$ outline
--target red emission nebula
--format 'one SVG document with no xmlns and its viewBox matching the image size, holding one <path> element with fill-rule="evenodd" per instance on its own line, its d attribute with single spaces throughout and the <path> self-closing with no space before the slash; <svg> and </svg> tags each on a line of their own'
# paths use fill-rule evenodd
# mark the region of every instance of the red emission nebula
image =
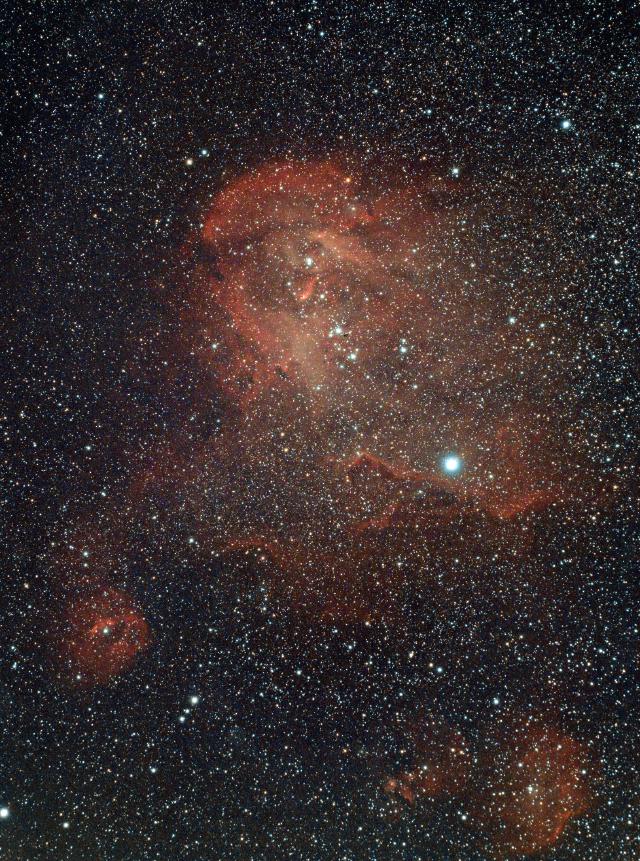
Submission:
<svg viewBox="0 0 640 861">
<path fill-rule="evenodd" d="M 471 583 L 456 570 L 468 559 L 522 558 L 529 547 L 531 517 L 551 506 L 571 505 L 575 468 L 567 473 L 564 430 L 553 426 L 544 406 L 558 391 L 556 372 L 540 374 L 540 361 L 552 345 L 557 356 L 573 344 L 570 331 L 560 340 L 542 330 L 533 348 L 508 318 L 512 301 L 498 272 L 488 271 L 475 238 L 481 215 L 460 186 L 427 174 L 409 180 L 399 172 L 385 172 L 383 183 L 343 158 L 269 162 L 231 180 L 215 195 L 199 232 L 184 249 L 186 271 L 175 307 L 180 332 L 165 363 L 171 368 L 176 355 L 195 357 L 201 372 L 191 422 L 205 413 L 214 397 L 224 399 L 226 419 L 219 433 L 202 441 L 173 434 L 133 483 L 135 497 L 177 498 L 191 513 L 197 547 L 227 556 L 227 572 L 260 562 L 272 597 L 319 620 L 351 622 L 400 621 L 402 601 L 417 583 L 438 590 L 444 603 Z M 447 452 L 454 452 L 462 468 L 451 473 L 442 466 Z M 477 265 L 468 250 L 460 253 L 460 236 L 478 253 Z M 536 279 L 522 289 L 538 290 Z"/>
<path fill-rule="evenodd" d="M 269 602 L 269 612 L 290 615 L 311 625 L 383 625 L 401 631 L 407 602 L 424 595 L 444 614 L 452 604 L 488 594 L 518 602 L 518 578 L 532 575 L 528 565 L 539 519 L 589 497 L 585 474 L 579 470 L 579 438 L 555 423 L 550 405 L 562 387 L 562 350 L 574 350 L 574 334 L 569 328 L 559 337 L 534 321 L 536 339 L 517 323 L 517 295 L 507 288 L 505 272 L 514 265 L 506 247 L 504 260 L 484 260 L 481 240 L 484 206 L 509 207 L 504 201 L 475 202 L 463 185 L 427 174 L 409 178 L 400 171 L 369 172 L 346 159 L 272 161 L 229 180 L 212 199 L 198 232 L 183 249 L 178 289 L 163 296 L 176 327 L 166 353 L 167 389 L 178 386 L 177 364 L 189 366 L 198 382 L 185 415 L 134 471 L 126 502 L 130 521 L 158 523 L 158 538 L 150 538 L 145 558 L 174 552 L 169 535 L 177 518 L 189 528 L 189 561 L 206 573 L 213 562 L 221 570 L 215 586 L 242 601 L 248 581 L 261 583 L 245 600 Z M 522 728 L 488 757 L 474 757 L 464 737 L 455 728 L 426 725 L 413 728 L 416 765 L 385 779 L 385 792 L 414 806 L 429 799 L 462 797 L 500 854 L 530 854 L 554 845 L 571 819 L 586 810 L 591 796 L 578 744 L 555 730 Z M 72 678 L 82 685 L 103 684 L 131 668 L 150 642 L 150 627 L 125 589 L 103 586 L 69 602 L 61 654 Z M 106 546 L 120 532 L 115 508 L 94 533 Z M 545 281 L 531 275 L 521 281 L 528 308 Z M 542 572 L 538 599 L 553 592 L 553 581 Z M 224 418 L 213 429 L 207 426 L 215 402 Z"/>
<path fill-rule="evenodd" d="M 89 687 L 107 682 L 131 668 L 139 654 L 147 648 L 150 638 L 149 625 L 126 593 L 113 587 L 97 588 L 89 586 L 76 598 L 68 602 L 58 647 L 63 680 L 76 687 Z"/>
<path fill-rule="evenodd" d="M 475 800 L 476 814 L 492 836 L 498 857 L 508 857 L 533 854 L 552 847 L 562 835 L 570 820 L 588 810 L 592 803 L 592 767 L 581 745 L 572 738 L 546 726 L 524 727 L 518 729 L 490 763 L 487 787 L 488 794 L 483 793 Z"/>
<path fill-rule="evenodd" d="M 593 804 L 593 765 L 585 750 L 577 741 L 548 725 L 523 721 L 513 727 L 510 736 L 496 739 L 476 756 L 460 733 L 433 720 L 419 722 L 411 728 L 411 740 L 416 762 L 411 770 L 388 778 L 383 786 L 386 793 L 411 805 L 443 797 L 455 797 L 469 813 L 465 816 L 489 836 L 494 858 L 522 857 L 539 853 L 555 845 L 572 819 L 587 811 Z M 422 808 L 423 815 L 429 816 L 428 808 Z"/>
<path fill-rule="evenodd" d="M 161 523 L 174 512 L 190 518 L 193 549 L 223 559 L 229 589 L 241 588 L 247 566 L 258 569 L 272 601 L 319 622 L 402 624 L 402 605 L 418 589 L 425 589 L 444 607 L 479 588 L 494 560 L 512 560 L 516 572 L 525 565 L 537 513 L 573 504 L 578 453 L 567 451 L 567 428 L 554 426 L 549 405 L 559 390 L 562 351 L 573 349 L 574 333 L 567 329 L 560 338 L 539 327 L 535 343 L 509 316 L 518 297 L 508 293 L 500 268 L 512 265 L 506 248 L 504 261 L 486 261 L 478 239 L 485 215 L 461 185 L 425 172 L 409 177 L 393 167 L 366 170 L 355 158 L 271 161 L 229 180 L 213 197 L 200 229 L 183 248 L 178 289 L 165 297 L 177 333 L 166 352 L 167 391 L 180 386 L 172 368 L 196 361 L 198 384 L 184 422 L 158 442 L 132 478 L 127 506 L 135 514 L 156 506 Z M 209 423 L 212 402 L 222 402 L 224 423 L 196 437 L 192 429 Z M 543 283 L 530 276 L 520 287 L 529 303 Z M 453 473 L 444 467 L 447 452 L 455 454 Z M 118 534 L 118 511 L 107 528 Z M 542 374 L 541 363 L 549 354 L 555 357 Z M 492 200 L 490 206 L 507 208 L 509 202 Z M 578 498 L 587 494 L 582 473 Z"/>
</svg>

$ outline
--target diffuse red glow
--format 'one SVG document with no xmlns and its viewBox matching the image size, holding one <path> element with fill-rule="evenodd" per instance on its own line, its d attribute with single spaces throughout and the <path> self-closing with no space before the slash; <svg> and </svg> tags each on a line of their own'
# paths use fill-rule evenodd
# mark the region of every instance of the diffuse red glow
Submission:
<svg viewBox="0 0 640 861">
<path fill-rule="evenodd" d="M 471 754 L 468 744 L 460 732 L 438 721 L 433 719 L 419 722 L 411 729 L 410 738 L 414 754 L 415 763 L 411 770 L 402 772 L 385 780 L 384 791 L 391 796 L 399 796 L 413 807 L 419 799 L 436 799 L 448 796 L 455 796 L 463 792 L 468 782 L 472 763 Z"/>
<path fill-rule="evenodd" d="M 460 734 L 443 724 L 434 721 L 418 722 L 411 735 L 415 764 L 410 770 L 385 779 L 382 790 L 391 797 L 401 798 L 414 808 L 421 801 L 449 796 L 457 797 L 468 812 L 469 820 L 489 836 L 494 858 L 504 859 L 535 855 L 551 848 L 559 842 L 571 820 L 587 812 L 594 803 L 594 767 L 582 746 L 574 739 L 549 725 L 522 723 L 513 732 L 511 737 L 486 748 L 480 755 L 474 755 Z"/>
<path fill-rule="evenodd" d="M 540 398 L 536 364 L 527 365 L 531 345 L 514 343 L 516 329 L 495 316 L 496 291 L 491 277 L 480 276 L 474 264 L 455 263 L 454 244 L 468 231 L 466 214 L 442 200 L 452 191 L 433 177 L 403 178 L 398 171 L 377 182 L 353 159 L 271 161 L 228 181 L 215 196 L 189 251 L 192 261 L 179 302 L 182 342 L 173 346 L 199 363 L 200 388 L 194 391 L 191 420 L 206 418 L 211 399 L 223 397 L 225 418 L 219 434 L 194 441 L 189 424 L 171 434 L 132 484 L 132 497 L 172 499 L 193 517 L 198 549 L 222 558 L 231 581 L 240 556 L 267 547 L 261 567 L 269 595 L 287 609 L 329 622 L 400 621 L 403 598 L 422 587 L 441 604 L 483 587 L 477 572 L 496 560 L 522 561 L 529 550 L 533 515 L 570 497 L 548 416 L 526 396 Z M 465 465 L 458 476 L 442 470 L 442 454 L 455 450 Z M 504 391 L 517 391 L 517 397 L 495 396 L 497 381 Z"/>
<path fill-rule="evenodd" d="M 491 835 L 497 857 L 504 858 L 522 855 L 532 855 L 554 846 L 561 838 L 569 822 L 587 811 L 594 804 L 592 767 L 584 749 L 576 740 L 548 726 L 522 727 L 516 732 L 510 742 L 506 742 L 491 765 L 486 792 L 479 796 L 475 803 L 477 817 Z"/>
<path fill-rule="evenodd" d="M 470 344 L 465 329 L 474 318 L 460 283 L 473 274 L 448 271 L 441 233 L 449 215 L 436 210 L 428 185 L 382 192 L 333 160 L 266 164 L 230 182 L 215 198 L 193 250 L 195 259 L 181 300 L 182 356 L 196 356 L 205 381 L 194 393 L 188 419 L 168 432 L 130 482 L 127 502 L 136 513 L 152 508 L 190 528 L 176 545 L 183 561 L 185 541 L 199 577 L 215 568 L 217 598 L 270 602 L 269 611 L 325 626 L 382 624 L 397 634 L 406 622 L 405 609 L 414 598 L 444 615 L 455 602 L 472 608 L 475 598 L 519 602 L 518 578 L 532 546 L 537 513 L 569 501 L 548 415 L 519 391 L 517 398 L 491 401 L 493 380 L 511 372 L 506 337 L 488 326 L 485 340 Z M 422 802 L 460 799 L 474 824 L 485 832 L 499 858 L 536 854 L 557 844 L 571 820 L 588 810 L 593 800 L 591 771 L 581 744 L 550 726 L 522 725 L 487 751 L 475 752 L 460 730 L 432 720 L 418 720 L 409 732 L 413 762 L 382 779 L 383 792 L 419 810 Z M 150 626 L 130 595 L 106 575 L 89 581 L 79 563 L 74 570 L 57 649 L 66 683 L 83 688 L 105 684 L 132 669 L 151 642 Z M 207 423 L 211 399 L 223 395 L 222 429 L 198 437 L 191 427 Z M 491 318 L 491 300 L 474 281 L 473 308 Z M 455 451 L 464 467 L 453 476 L 441 467 L 445 451 Z M 127 539 L 114 528 L 113 557 L 126 558 Z M 160 536 L 145 558 L 174 552 Z M 108 572 L 108 538 L 100 535 L 101 570 Z"/>
<path fill-rule="evenodd" d="M 401 471 L 439 480 L 438 470 L 424 465 L 434 463 L 433 437 L 447 437 L 470 451 L 473 468 L 456 487 L 456 494 L 475 499 L 490 513 L 503 519 L 544 507 L 557 498 L 561 483 L 550 466 L 548 430 L 521 405 L 516 412 L 487 416 L 482 394 L 497 372 L 508 375 L 511 350 L 497 323 L 487 326 L 481 343 L 470 344 L 466 332 L 482 314 L 490 318 L 492 295 L 475 288 L 472 305 L 464 289 L 470 274 L 453 270 L 446 223 L 453 217 L 438 205 L 432 178 L 410 183 L 399 179 L 390 191 L 364 179 L 360 170 L 343 167 L 339 160 L 270 162 L 229 182 L 214 199 L 199 241 L 204 250 L 191 285 L 191 312 L 198 323 L 201 359 L 216 372 L 217 384 L 243 412 L 255 446 L 273 425 L 273 405 L 297 419 L 305 409 L 311 421 L 301 430 L 310 440 L 346 424 L 358 428 L 359 444 L 339 454 L 349 459 L 358 447 L 391 464 L 404 463 Z M 442 410 L 456 390 L 456 409 Z"/>
<path fill-rule="evenodd" d="M 112 587 L 98 589 L 90 588 L 71 600 L 66 608 L 65 629 L 58 647 L 66 680 L 73 686 L 84 687 L 108 683 L 111 679 L 131 669 L 139 655 L 148 647 L 150 640 L 150 630 L 149 625 L 126 593 Z"/>
<path fill-rule="evenodd" d="M 318 162 L 288 162 L 268 164 L 230 183 L 216 198 L 201 237 L 209 259 L 215 260 L 214 273 L 204 279 L 200 302 L 207 306 L 213 302 L 222 312 L 215 327 L 226 326 L 225 370 L 219 377 L 229 395 L 244 407 L 269 387 L 281 387 L 284 378 L 303 390 L 314 405 L 324 407 L 335 396 L 342 377 L 335 360 L 356 354 L 364 375 L 368 356 L 394 343 L 412 305 L 413 313 L 432 304 L 418 288 L 411 272 L 416 263 L 418 227 L 424 232 L 429 217 L 425 205 L 408 187 L 392 194 L 362 194 L 361 183 L 331 160 Z M 400 314 L 399 291 L 403 293 L 405 312 Z M 348 330 L 349 350 L 343 337 Z"/>
</svg>

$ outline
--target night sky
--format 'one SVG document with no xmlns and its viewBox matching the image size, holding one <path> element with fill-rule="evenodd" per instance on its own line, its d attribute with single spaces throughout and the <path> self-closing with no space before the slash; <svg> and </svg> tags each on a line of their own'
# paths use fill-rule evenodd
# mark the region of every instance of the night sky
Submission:
<svg viewBox="0 0 640 861">
<path fill-rule="evenodd" d="M 3 276 L 0 663 L 0 859 L 12 861 L 503 861 L 526 858 L 584 861 L 637 861 L 640 856 L 640 604 L 637 514 L 637 256 L 640 57 L 635 2 L 601 0 L 580 3 L 274 2 L 25 2 L 2 12 L 1 226 Z"/>
</svg>

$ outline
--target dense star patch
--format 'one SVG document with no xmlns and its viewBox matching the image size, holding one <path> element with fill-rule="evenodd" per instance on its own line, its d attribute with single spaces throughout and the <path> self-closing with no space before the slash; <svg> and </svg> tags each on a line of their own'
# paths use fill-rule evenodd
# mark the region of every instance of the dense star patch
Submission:
<svg viewBox="0 0 640 861">
<path fill-rule="evenodd" d="M 534 861 L 636 861 L 639 853 L 640 595 L 637 585 L 637 261 L 638 39 L 628 2 L 559 4 L 371 2 L 234 3 L 64 4 L 53 1 L 6 15 L 1 51 L 7 68 L 2 116 L 4 340 L 0 524 L 4 557 L 0 626 L 0 857 L 20 861 L 360 861 Z"/>
</svg>

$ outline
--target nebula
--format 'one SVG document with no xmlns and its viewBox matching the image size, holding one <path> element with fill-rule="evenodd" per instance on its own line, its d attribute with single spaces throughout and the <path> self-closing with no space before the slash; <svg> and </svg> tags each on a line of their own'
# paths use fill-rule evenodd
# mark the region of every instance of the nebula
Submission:
<svg viewBox="0 0 640 861">
<path fill-rule="evenodd" d="M 132 473 L 126 504 L 134 518 L 151 506 L 169 529 L 173 511 L 190 522 L 191 553 L 220 561 L 225 588 L 241 593 L 256 577 L 271 606 L 322 623 L 402 623 L 408 601 L 427 600 L 442 610 L 489 593 L 502 576 L 511 578 L 499 594 L 517 602 L 517 578 L 524 576 L 538 517 L 547 510 L 573 504 L 576 468 L 562 456 L 562 429 L 552 425 L 549 408 L 558 386 L 548 374 L 539 379 L 540 351 L 552 344 L 554 356 L 571 347 L 571 338 L 551 340 L 541 328 L 537 347 L 495 308 L 501 297 L 500 271 L 487 272 L 474 235 L 483 227 L 463 189 L 426 172 L 409 178 L 387 167 L 383 183 L 354 156 L 320 159 L 270 161 L 227 181 L 212 198 L 198 231 L 183 248 L 176 290 L 163 298 L 175 323 L 173 340 L 167 343 L 167 389 L 178 390 L 177 360 L 197 367 L 186 409 Z M 476 249 L 479 263 L 455 252 L 463 235 Z M 459 468 L 451 472 L 442 467 L 445 453 L 454 451 Z M 212 401 L 220 403 L 224 420 L 211 427 Z M 159 535 L 157 553 L 172 552 Z M 110 517 L 118 543 L 118 518 L 115 510 Z"/>
<path fill-rule="evenodd" d="M 150 640 L 150 630 L 149 625 L 126 593 L 113 587 L 82 590 L 78 597 L 70 601 L 66 609 L 64 634 L 58 645 L 65 681 L 76 687 L 88 687 L 105 684 L 131 668 L 140 654 L 148 647 Z"/>
<path fill-rule="evenodd" d="M 230 182 L 214 199 L 197 244 L 199 264 L 191 285 L 191 307 L 199 327 L 200 355 L 230 399 L 243 410 L 254 434 L 259 435 L 273 422 L 276 402 L 294 422 L 313 416 L 303 430 L 309 439 L 320 432 L 346 459 L 366 450 L 404 469 L 438 476 L 432 465 L 443 440 L 467 450 L 475 471 L 467 476 L 468 492 L 480 497 L 491 512 L 502 516 L 546 504 L 559 494 L 545 451 L 550 431 L 521 400 L 492 396 L 498 377 L 523 385 L 517 337 L 495 313 L 496 289 L 493 278 L 457 268 L 451 263 L 454 225 L 461 217 L 454 202 L 444 207 L 432 179 L 398 180 L 390 192 L 334 161 L 269 163 Z"/>
<path fill-rule="evenodd" d="M 230 180 L 214 195 L 197 234 L 183 247 L 175 290 L 162 296 L 172 321 L 159 385 L 176 396 L 163 432 L 135 463 L 118 504 L 106 505 L 99 521 L 68 526 L 57 566 L 65 582 L 64 622 L 54 643 L 65 683 L 79 689 L 103 685 L 131 670 L 152 641 L 150 627 L 125 585 L 137 565 L 187 570 L 215 601 L 211 611 L 239 621 L 254 615 L 305 628 L 310 638 L 332 635 L 385 636 L 385 649 L 423 619 L 446 625 L 458 612 L 471 619 L 477 608 L 490 606 L 496 617 L 521 617 L 525 600 L 543 616 L 563 587 L 538 554 L 557 519 L 594 497 L 570 422 L 553 412 L 559 379 L 540 370 L 543 351 L 555 358 L 574 348 L 571 331 L 561 340 L 539 327 L 539 344 L 501 308 L 500 269 L 456 263 L 455 245 L 461 233 L 481 230 L 481 221 L 464 195 L 425 175 L 409 182 L 397 173 L 380 183 L 346 159 L 269 162 Z M 375 775 L 396 816 L 408 805 L 416 815 L 433 816 L 439 805 L 460 804 L 466 825 L 497 859 L 532 855 L 557 845 L 571 820 L 591 809 L 593 777 L 581 744 L 548 724 L 520 723 L 509 738 L 473 740 L 445 721 L 422 717 L 409 724 L 405 758 Z M 136 555 L 137 534 L 145 535 L 144 562 Z M 191 381 L 188 392 L 180 389 L 181 373 Z M 122 529 L 121 506 L 127 511 L 128 528 Z"/>
<path fill-rule="evenodd" d="M 379 183 L 354 157 L 268 162 L 227 181 L 213 198 L 200 230 L 185 247 L 175 309 L 179 332 L 165 363 L 171 369 L 174 355 L 193 357 L 200 370 L 187 425 L 166 438 L 154 460 L 132 481 L 132 498 L 172 499 L 192 516 L 198 548 L 224 558 L 230 580 L 254 547 L 271 597 L 322 621 L 399 620 L 406 595 L 423 586 L 445 605 L 452 594 L 477 589 L 481 573 L 497 559 L 523 560 L 530 542 L 532 517 L 549 508 L 571 504 L 573 489 L 561 451 L 563 433 L 550 422 L 547 407 L 558 388 L 549 375 L 539 379 L 540 351 L 553 343 L 555 355 L 572 346 L 569 336 L 560 345 L 541 328 L 536 350 L 496 307 L 503 300 L 500 275 L 455 253 L 461 237 L 483 228 L 463 190 L 426 173 L 410 179 L 390 169 Z M 212 398 L 223 398 L 225 419 L 219 429 L 194 439 L 193 425 L 206 426 Z M 462 468 L 453 475 L 442 468 L 443 454 L 454 450 Z"/>
<path fill-rule="evenodd" d="M 384 791 L 391 796 L 398 796 L 413 807 L 419 799 L 436 799 L 449 796 L 456 796 L 463 792 L 468 782 L 472 763 L 470 747 L 460 732 L 434 719 L 417 721 L 411 728 L 409 736 L 414 760 L 414 764 L 411 769 L 388 778 L 384 782 Z"/>
<path fill-rule="evenodd" d="M 514 726 L 509 737 L 493 739 L 488 734 L 483 751 L 474 751 L 459 732 L 434 719 L 422 719 L 412 724 L 409 735 L 413 764 L 410 769 L 386 778 L 383 783 L 383 791 L 392 798 L 400 798 L 417 809 L 418 803 L 454 796 L 469 813 L 465 818 L 488 836 L 492 855 L 500 860 L 538 854 L 557 844 L 571 820 L 587 812 L 594 803 L 594 766 L 584 747 L 573 738 L 546 724 L 524 721 Z"/>
<path fill-rule="evenodd" d="M 7 205 L 1 207 L 3 295 L 0 525 L 4 555 L 0 623 L 0 861 L 206 861 L 640 861 L 640 614 L 637 452 L 638 382 L 638 44 L 633 2 L 303 2 L 121 3 L 8 3 L 1 146 Z"/>
<path fill-rule="evenodd" d="M 549 726 L 521 726 L 498 752 L 491 764 L 485 790 L 476 801 L 477 817 L 491 835 L 496 855 L 501 858 L 535 854 L 554 846 L 560 839 L 570 820 L 586 812 L 593 803 L 593 778 L 592 767 L 584 749 L 577 741 Z"/>
<path fill-rule="evenodd" d="M 326 455 L 353 460 L 362 450 L 388 462 L 395 469 L 442 482 L 436 463 L 443 446 L 456 447 L 469 463 L 464 482 L 454 485 L 457 493 L 475 497 L 486 510 L 502 518 L 546 505 L 563 494 L 550 452 L 551 433 L 542 417 L 521 398 L 495 397 L 497 381 L 532 387 L 532 400 L 538 380 L 523 376 L 523 358 L 516 334 L 495 314 L 496 278 L 457 268 L 451 263 L 454 225 L 462 218 L 455 201 L 444 207 L 433 179 L 398 180 L 390 192 L 334 161 L 269 163 L 232 181 L 215 197 L 196 246 L 198 263 L 189 290 L 195 348 L 223 391 L 241 411 L 255 443 L 285 414 L 290 428 L 298 427 L 307 449 L 322 439 Z"/>
<path fill-rule="evenodd" d="M 225 356 L 232 360 L 222 380 L 241 403 L 256 397 L 265 386 L 281 387 L 283 381 L 300 387 L 312 403 L 330 410 L 344 382 L 348 362 L 348 401 L 366 399 L 366 380 L 392 398 L 397 386 L 386 386 L 377 359 L 381 352 L 399 348 L 401 333 L 409 334 L 413 315 L 433 313 L 432 301 L 420 288 L 416 274 L 421 268 L 427 222 L 424 203 L 407 189 L 398 194 L 363 197 L 352 177 L 330 161 L 314 163 L 292 162 L 266 165 L 228 185 L 217 197 L 203 229 L 202 244 L 214 268 L 209 283 L 213 299 L 225 313 L 228 324 Z M 348 410 L 356 412 L 360 404 L 353 402 Z M 347 409 L 346 398 L 340 399 L 340 408 Z"/>
</svg>

